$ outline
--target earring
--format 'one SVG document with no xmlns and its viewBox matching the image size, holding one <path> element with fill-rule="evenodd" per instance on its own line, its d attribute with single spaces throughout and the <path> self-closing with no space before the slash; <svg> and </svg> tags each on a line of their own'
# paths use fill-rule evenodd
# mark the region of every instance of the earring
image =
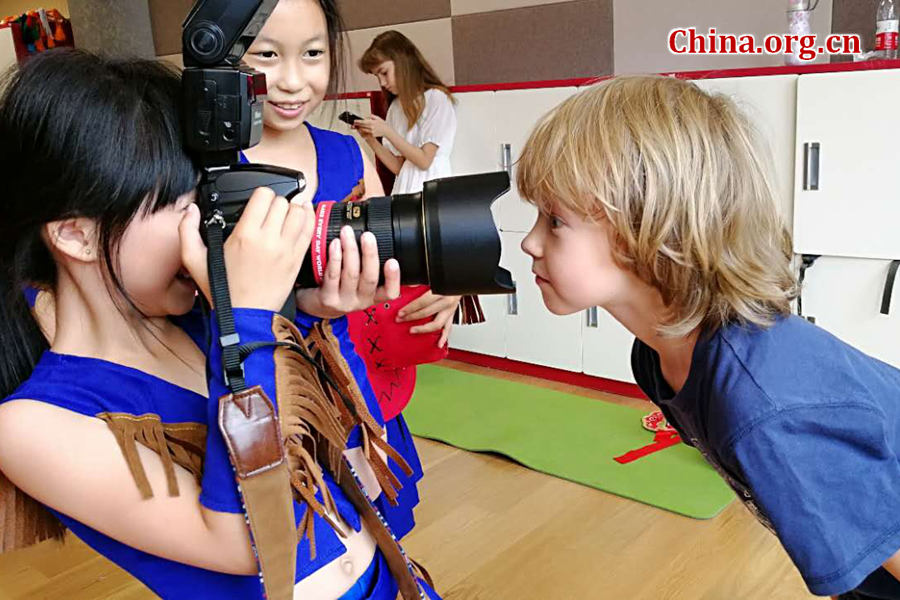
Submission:
<svg viewBox="0 0 900 600">
<path fill-rule="evenodd" d="M 91 256 L 92 252 L 93 251 L 89 248 L 87 248 L 86 250 L 85 248 L 85 253 L 87 256 Z"/>
</svg>

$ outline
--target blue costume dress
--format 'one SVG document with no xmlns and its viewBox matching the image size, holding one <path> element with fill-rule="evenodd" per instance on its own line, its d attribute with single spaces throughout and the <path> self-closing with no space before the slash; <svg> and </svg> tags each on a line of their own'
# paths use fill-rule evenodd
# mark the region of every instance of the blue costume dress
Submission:
<svg viewBox="0 0 900 600">
<path fill-rule="evenodd" d="M 207 428 L 201 485 L 200 503 L 209 509 L 222 512 L 242 513 L 242 504 L 223 439 L 216 425 L 219 397 L 227 392 L 216 368 L 211 369 L 210 399 L 133 368 L 95 358 L 58 354 L 48 350 L 41 358 L 30 378 L 3 402 L 19 399 L 39 400 L 86 416 L 105 418 L 109 415 L 132 415 L 137 418 L 158 414 L 160 423 L 170 431 L 213 424 Z M 64 514 L 50 509 L 67 528 L 95 550 L 140 580 L 162 598 L 188 598 L 200 600 L 219 598 L 263 598 L 258 576 L 237 576 L 210 571 L 154 556 L 123 544 Z M 316 557 L 312 558 L 308 538 L 304 537 L 298 545 L 295 580 L 300 581 L 346 551 L 337 534 L 324 520 L 315 516 Z M 363 579 L 366 589 L 346 598 L 360 598 L 394 600 L 398 589 L 379 550 Z M 243 341 L 272 341 L 272 312 L 259 310 L 235 309 L 236 327 Z M 274 400 L 274 358 L 272 349 L 260 349 L 245 360 L 248 385 L 260 384 Z M 361 526 L 360 516 L 327 471 L 323 475 L 341 518 L 358 532 Z M 176 320 L 202 348 L 204 324 L 195 312 Z M 295 519 L 298 524 L 307 508 L 294 501 Z M 219 352 L 214 344 L 210 351 L 210 364 L 217 365 Z M 424 582 L 420 582 L 430 598 L 439 598 Z M 151 490 L 155 494 L 164 494 L 167 490 Z"/>
<path fill-rule="evenodd" d="M 409 476 L 396 462 L 389 458 L 387 464 L 402 486 L 397 497 L 397 505 L 392 505 L 383 494 L 375 501 L 375 505 L 386 519 L 394 535 L 399 539 L 408 534 L 415 527 L 413 509 L 420 502 L 416 484 L 423 476 L 422 466 L 411 435 L 403 419 L 393 419 L 385 425 L 378 403 L 367 376 L 365 364 L 357 352 L 348 332 L 348 322 L 346 317 L 330 320 L 333 332 L 340 342 L 342 354 L 354 375 L 371 413 L 386 430 L 388 443 L 401 455 L 412 470 Z M 306 124 L 313 140 L 317 156 L 317 171 L 318 187 L 313 199 L 314 206 L 323 201 L 339 202 L 352 198 L 364 189 L 364 164 L 359 146 L 353 137 L 322 129 Z M 298 313 L 295 323 L 305 336 L 312 326 L 322 319 Z M 359 433 L 353 433 L 347 446 L 355 447 L 360 445 Z M 250 162 L 242 155 L 241 162 Z"/>
</svg>

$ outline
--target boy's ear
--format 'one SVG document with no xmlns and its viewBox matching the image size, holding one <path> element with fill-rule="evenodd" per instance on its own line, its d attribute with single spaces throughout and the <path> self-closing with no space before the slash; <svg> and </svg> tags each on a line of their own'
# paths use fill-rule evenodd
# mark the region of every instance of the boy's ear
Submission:
<svg viewBox="0 0 900 600">
<path fill-rule="evenodd" d="M 93 262 L 98 260 L 97 229 L 95 220 L 84 218 L 71 218 L 66 220 L 53 221 L 45 224 L 43 233 L 51 251 L 81 262 Z"/>
</svg>

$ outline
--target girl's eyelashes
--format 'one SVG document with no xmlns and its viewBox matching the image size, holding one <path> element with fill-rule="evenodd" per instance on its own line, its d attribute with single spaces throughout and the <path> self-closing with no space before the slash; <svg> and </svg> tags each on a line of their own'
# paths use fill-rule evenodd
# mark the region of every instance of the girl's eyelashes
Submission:
<svg viewBox="0 0 900 600">
<path fill-rule="evenodd" d="M 305 58 L 314 59 L 318 59 L 323 57 L 326 53 L 326 51 L 322 49 L 310 49 L 312 50 L 307 50 L 305 54 Z"/>
<path fill-rule="evenodd" d="M 565 226 L 566 224 L 561 218 L 553 214 L 548 215 L 551 229 L 556 229 Z"/>
<path fill-rule="evenodd" d="M 254 57 L 262 59 L 272 59 L 277 56 L 275 51 L 269 50 L 263 50 L 265 51 L 260 51 L 249 53 Z"/>
</svg>

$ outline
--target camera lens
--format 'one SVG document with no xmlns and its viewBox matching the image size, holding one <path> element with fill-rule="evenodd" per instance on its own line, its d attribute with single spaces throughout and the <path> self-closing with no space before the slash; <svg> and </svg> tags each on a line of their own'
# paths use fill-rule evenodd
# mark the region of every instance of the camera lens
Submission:
<svg viewBox="0 0 900 600">
<path fill-rule="evenodd" d="M 449 178 L 426 182 L 423 193 L 399 195 L 349 203 L 321 202 L 317 208 L 313 241 L 298 278 L 298 287 L 313 287 L 321 285 L 328 260 L 327 252 L 330 242 L 339 236 L 342 227 L 352 227 L 358 241 L 365 231 L 371 231 L 377 240 L 381 266 L 391 258 L 396 258 L 401 266 L 401 275 L 403 284 L 429 284 L 436 293 L 447 295 L 509 293 L 515 289 L 510 273 L 499 267 L 501 245 L 490 209 L 491 203 L 509 188 L 508 174 L 502 172 Z M 383 267 L 379 278 L 383 283 Z"/>
</svg>

